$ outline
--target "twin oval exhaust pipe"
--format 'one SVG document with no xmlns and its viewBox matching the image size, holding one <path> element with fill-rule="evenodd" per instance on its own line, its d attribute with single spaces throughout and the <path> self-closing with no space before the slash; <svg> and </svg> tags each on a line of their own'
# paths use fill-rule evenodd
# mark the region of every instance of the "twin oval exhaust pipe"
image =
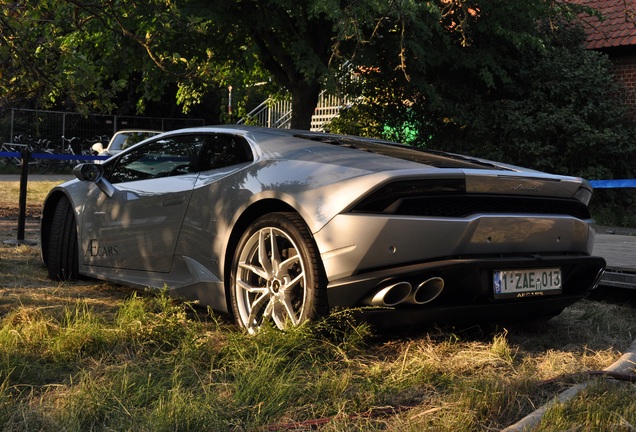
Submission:
<svg viewBox="0 0 636 432">
<path fill-rule="evenodd" d="M 444 288 L 444 280 L 439 277 L 433 277 L 422 282 L 415 288 L 408 282 L 403 281 L 394 283 L 384 287 L 365 300 L 367 305 L 389 307 L 396 306 L 403 303 L 419 305 L 425 304 L 430 302 L 437 298 L 442 292 Z"/>
</svg>

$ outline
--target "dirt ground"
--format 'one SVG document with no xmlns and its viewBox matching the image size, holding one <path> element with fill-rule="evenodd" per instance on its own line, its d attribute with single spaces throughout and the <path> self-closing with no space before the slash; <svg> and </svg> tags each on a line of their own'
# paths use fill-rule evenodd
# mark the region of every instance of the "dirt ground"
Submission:
<svg viewBox="0 0 636 432">
<path fill-rule="evenodd" d="M 10 189 L 2 189 L 3 194 L 11 195 L 10 198 L 0 196 L 0 240 L 4 241 L 11 240 L 17 240 L 18 233 L 19 205 L 17 191 L 14 198 Z M 42 209 L 41 207 L 42 203 L 34 203 L 28 199 L 25 210 L 25 232 L 24 238 L 32 240 L 39 240 L 39 235 L 40 218 Z M 71 175 L 59 174 L 51 175 L 29 175 L 29 182 L 46 181 L 60 183 L 70 179 Z M 0 182 L 15 182 L 15 184 L 19 184 L 21 176 L 12 174 L 0 174 Z"/>
<path fill-rule="evenodd" d="M 0 234 L 2 241 L 9 241 L 18 240 L 19 213 L 19 209 L 14 207 L 0 207 Z M 39 237 L 39 230 L 41 210 L 41 206 L 28 206 L 25 208 L 24 229 L 24 239 L 33 241 L 37 241 Z"/>
</svg>

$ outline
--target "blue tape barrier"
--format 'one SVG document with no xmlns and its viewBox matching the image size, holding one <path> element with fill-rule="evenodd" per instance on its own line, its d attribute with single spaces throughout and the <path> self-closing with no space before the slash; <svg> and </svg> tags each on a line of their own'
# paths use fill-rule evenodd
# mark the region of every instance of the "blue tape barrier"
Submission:
<svg viewBox="0 0 636 432">
<path fill-rule="evenodd" d="M 22 152 L 8 151 L 0 151 L 0 157 L 19 159 L 21 160 L 26 159 L 30 160 L 35 159 L 67 160 L 76 162 L 85 161 L 106 160 L 109 156 L 78 155 L 70 154 L 46 153 L 32 153 L 26 148 Z M 37 244 L 37 242 L 25 239 L 26 198 L 27 191 L 28 171 L 28 163 L 21 163 L 19 208 L 18 221 L 17 240 L 6 240 L 5 243 L 17 245 L 22 244 Z"/>
<path fill-rule="evenodd" d="M 67 160 L 80 161 L 107 160 L 110 156 L 77 155 L 70 154 L 48 153 L 31 153 L 30 156 L 33 159 Z M 0 157 L 18 158 L 22 157 L 20 152 L 0 152 Z"/>
<path fill-rule="evenodd" d="M 625 188 L 636 188 L 636 179 L 619 179 L 615 180 L 593 180 L 589 181 L 590 185 L 595 189 Z"/>
</svg>

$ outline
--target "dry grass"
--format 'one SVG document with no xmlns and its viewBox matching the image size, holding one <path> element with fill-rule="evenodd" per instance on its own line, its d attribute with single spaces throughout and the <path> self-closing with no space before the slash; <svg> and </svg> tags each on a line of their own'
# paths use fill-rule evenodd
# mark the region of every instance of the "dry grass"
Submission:
<svg viewBox="0 0 636 432">
<path fill-rule="evenodd" d="M 584 372 L 603 369 L 615 361 L 636 336 L 636 315 L 631 303 L 581 301 L 548 322 L 428 328 L 416 333 L 392 332 L 372 335 L 365 326 L 343 319 L 334 325 L 335 319 L 286 333 L 265 331 L 253 338 L 244 335 L 220 317 L 209 316 L 201 309 L 146 294 L 136 295 L 132 290 L 91 280 L 60 284 L 48 281 L 37 247 L 1 244 L 0 251 L 0 422 L 5 430 L 160 430 L 195 429 L 218 430 L 261 430 L 267 425 L 322 419 L 320 430 L 484 431 L 499 430 L 527 414 L 573 384 L 589 379 Z M 635 384 L 607 385 L 603 380 L 571 403 L 560 405 L 550 412 L 540 430 L 633 430 L 636 423 Z M 0 183 L 0 208 L 16 206 L 17 181 Z M 30 184 L 29 204 L 36 209 L 54 183 Z M 581 414 L 588 401 L 595 410 L 591 416 Z M 37 226 L 26 233 L 28 238 L 37 238 Z M 16 232 L 5 224 L 4 235 L 10 237 Z"/>
<path fill-rule="evenodd" d="M 59 310 L 78 299 L 82 299 L 90 306 L 99 311 L 113 311 L 118 307 L 118 303 L 131 290 L 94 281 L 54 283 L 47 277 L 45 269 L 41 262 L 37 243 L 39 236 L 39 216 L 42 204 L 50 189 L 61 181 L 27 182 L 25 233 L 25 240 L 36 244 L 31 245 L 23 244 L 16 246 L 4 243 L 0 249 L 0 299 L 0 316 L 18 307 L 36 310 L 46 309 Z M 17 241 L 18 210 L 20 183 L 16 181 L 0 182 L 0 238 L 5 242 Z"/>
</svg>

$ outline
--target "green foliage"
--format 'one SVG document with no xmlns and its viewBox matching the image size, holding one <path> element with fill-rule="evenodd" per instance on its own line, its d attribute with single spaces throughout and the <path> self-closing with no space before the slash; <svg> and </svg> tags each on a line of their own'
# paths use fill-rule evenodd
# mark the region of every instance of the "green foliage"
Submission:
<svg viewBox="0 0 636 432">
<path fill-rule="evenodd" d="M 590 204 L 590 211 L 595 220 L 596 224 L 611 227 L 636 227 L 636 197 L 631 188 L 624 189 L 596 189 Z"/>
<path fill-rule="evenodd" d="M 612 78 L 611 65 L 604 55 L 584 49 L 584 35 L 580 30 L 563 22 L 581 9 L 535 0 L 523 4 L 494 0 L 475 2 L 428 2 L 426 7 L 408 7 L 392 10 L 375 30 L 381 36 L 359 47 L 354 67 L 359 77 L 346 88 L 346 92 L 358 96 L 358 101 L 330 126 L 333 131 L 388 138 L 449 151 L 465 153 L 552 172 L 581 176 L 592 179 L 633 177 L 636 154 L 635 126 L 627 117 L 620 89 Z M 417 139 L 394 133 L 404 130 L 405 126 L 417 129 Z"/>
<path fill-rule="evenodd" d="M 625 105 L 620 96 L 620 89 L 612 78 L 609 61 L 603 55 L 583 49 L 583 36 L 574 30 L 564 29 L 556 34 L 552 33 L 545 50 L 525 55 L 515 75 L 515 85 L 507 87 L 500 98 L 485 103 L 475 111 L 477 115 L 466 121 L 463 131 L 451 134 L 468 152 L 542 170 L 585 177 L 591 179 L 605 179 L 631 177 L 635 174 L 631 158 L 636 157 L 636 127 L 627 119 Z"/>
<path fill-rule="evenodd" d="M 10 61 L 0 66 L 0 74 L 13 77 L 0 90 L 0 100 L 3 105 L 28 99 L 38 107 L 64 107 L 82 111 L 110 112 L 114 110 L 144 112 L 150 103 L 160 101 L 168 95 L 187 113 L 204 102 L 211 93 L 223 93 L 231 84 L 237 92 L 249 93 L 254 84 L 274 82 L 266 86 L 273 93 L 284 87 L 293 94 L 296 107 L 293 122 L 309 123 L 322 84 L 328 75 L 335 22 L 342 16 L 342 6 L 317 0 L 298 2 L 271 0 L 262 2 L 226 0 L 212 4 L 201 0 L 188 0 L 177 3 L 158 0 L 139 2 L 128 0 L 101 3 L 65 0 L 17 2 L 2 0 L 3 18 L 0 22 L 0 53 Z"/>
<path fill-rule="evenodd" d="M 362 349 L 369 337 L 368 327 L 353 322 L 347 314 L 336 314 L 318 323 L 300 326 L 283 333 L 274 328 L 267 328 L 255 336 L 223 328 L 217 321 L 203 322 L 198 318 L 201 311 L 171 298 L 165 290 L 156 294 L 148 291 L 143 297 L 133 293 L 118 309 L 113 320 L 107 321 L 81 300 L 53 314 L 21 307 L 0 320 L 0 422 L 6 430 L 90 430 L 99 429 L 122 430 L 172 430 L 177 429 L 214 430 L 225 429 L 230 425 L 250 427 L 265 424 L 283 416 L 295 403 L 311 405 L 315 402 L 314 386 L 324 393 L 336 391 L 338 376 L 328 370 Z M 28 400 L 38 401 L 36 410 L 29 407 Z M 328 412 L 329 400 L 319 403 Z"/>
<path fill-rule="evenodd" d="M 233 113 L 215 117 L 212 121 L 234 122 L 267 96 L 285 89 L 292 93 L 292 127 L 307 128 L 321 89 L 326 88 L 348 95 L 355 103 L 330 125 L 332 131 L 379 137 L 476 155 L 548 171 L 581 176 L 591 179 L 633 177 L 636 146 L 634 123 L 626 120 L 620 90 L 612 80 L 607 57 L 584 49 L 582 32 L 566 22 L 589 10 L 567 3 L 532 0 L 521 3 L 504 0 L 404 1 L 263 0 L 222 0 L 212 4 L 204 0 L 138 2 L 131 0 L 100 3 L 78 0 L 14 1 L 0 0 L 2 11 L 0 22 L 0 106 L 30 99 L 36 107 L 60 107 L 89 112 L 141 112 L 167 98 L 186 112 L 192 112 L 214 93 L 227 110 L 229 85 L 233 87 Z M 353 79 L 342 72 L 352 70 Z"/>
<path fill-rule="evenodd" d="M 20 101 L 31 100 L 36 107 L 70 107 L 81 112 L 107 112 L 113 110 L 113 98 L 123 90 L 134 71 L 139 69 L 140 63 L 133 60 L 142 58 L 138 49 L 119 34 L 109 31 L 107 20 L 98 20 L 94 15 L 67 2 L 54 0 L 45 2 L 31 1 L 17 3 L 3 0 L 0 4 L 4 15 L 0 23 L 0 53 L 4 60 L 0 69 L 0 73 L 9 76 L 9 80 L 0 80 L 0 103 L 5 106 Z"/>
</svg>

